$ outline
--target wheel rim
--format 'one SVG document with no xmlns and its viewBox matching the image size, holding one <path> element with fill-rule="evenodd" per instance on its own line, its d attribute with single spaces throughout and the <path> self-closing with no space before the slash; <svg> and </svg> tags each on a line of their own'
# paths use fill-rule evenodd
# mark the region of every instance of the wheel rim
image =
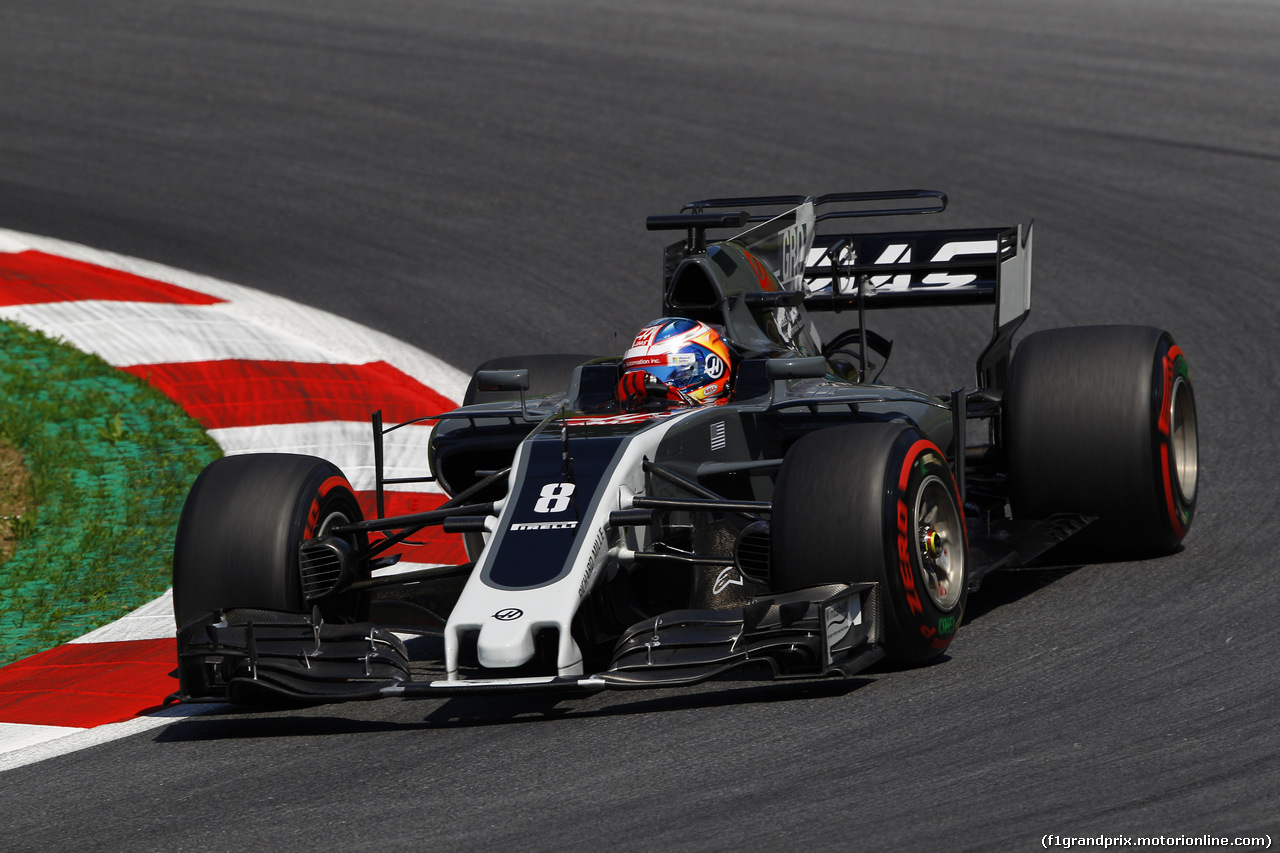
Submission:
<svg viewBox="0 0 1280 853">
<path fill-rule="evenodd" d="M 334 537 L 332 530 L 350 523 L 353 516 L 344 511 L 343 500 L 328 501 L 329 506 L 322 510 L 321 521 L 299 548 L 297 568 L 304 604 L 325 606 L 352 578 L 354 554 L 359 548 L 356 535 L 350 534 Z M 324 542 L 335 538 L 346 544 L 345 550 Z"/>
<path fill-rule="evenodd" d="M 944 613 L 954 608 L 961 597 L 965 580 L 965 561 L 962 524 L 958 509 L 946 483 L 935 475 L 931 475 L 920 485 L 915 504 L 915 514 L 917 534 L 915 541 L 916 555 L 925 587 L 935 606 Z"/>
<path fill-rule="evenodd" d="M 353 515 L 348 513 L 341 507 L 330 507 L 325 514 L 323 520 L 317 529 L 314 538 L 319 539 L 332 536 L 332 530 L 352 523 Z M 339 537 L 355 552 L 360 551 L 362 543 L 358 535 L 350 533 Z"/>
<path fill-rule="evenodd" d="M 1198 482 L 1198 437 L 1195 408 L 1189 384 L 1180 376 L 1175 379 L 1170 397 L 1170 445 L 1171 464 L 1178 490 L 1185 503 L 1194 501 Z"/>
<path fill-rule="evenodd" d="M 314 538 L 322 538 L 329 535 L 329 531 L 333 528 L 349 524 L 351 519 L 343 512 L 339 510 L 331 510 L 326 516 L 323 521 L 319 526 Z M 347 536 L 348 544 L 356 545 L 351 536 Z"/>
</svg>

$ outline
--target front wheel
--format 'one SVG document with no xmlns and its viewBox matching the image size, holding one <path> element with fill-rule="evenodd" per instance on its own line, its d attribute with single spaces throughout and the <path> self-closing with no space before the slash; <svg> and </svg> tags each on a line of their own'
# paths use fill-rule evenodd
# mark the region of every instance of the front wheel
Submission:
<svg viewBox="0 0 1280 853">
<path fill-rule="evenodd" d="M 874 582 L 880 584 L 886 655 L 900 664 L 922 664 L 946 650 L 960 623 L 967 598 L 967 547 L 964 520 L 953 475 L 941 450 L 914 427 L 899 423 L 866 423 L 824 429 L 801 438 L 787 452 L 776 483 L 771 528 L 771 558 L 774 588 L 780 592 L 831 583 Z"/>
<path fill-rule="evenodd" d="M 218 611 L 239 608 L 267 609 L 301 613 L 310 611 L 299 568 L 300 545 L 343 524 L 362 520 L 361 510 L 347 479 L 338 468 L 321 458 L 287 454 L 250 454 L 220 458 L 206 467 L 191 488 L 180 518 L 174 548 L 173 589 L 175 617 L 178 629 Z M 320 605 L 326 620 L 360 620 L 368 604 L 357 595 L 346 593 L 324 599 Z M 368 542 L 361 534 L 349 540 L 352 550 L 361 550 Z"/>
</svg>

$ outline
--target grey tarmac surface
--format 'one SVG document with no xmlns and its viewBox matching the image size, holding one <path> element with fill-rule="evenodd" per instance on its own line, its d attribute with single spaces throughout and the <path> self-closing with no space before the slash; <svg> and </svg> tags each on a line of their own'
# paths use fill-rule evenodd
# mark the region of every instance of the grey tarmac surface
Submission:
<svg viewBox="0 0 1280 853">
<path fill-rule="evenodd" d="M 202 718 L 5 773 L 0 781 L 0 846 L 13 849 L 764 849 L 1029 849 L 1057 836 L 1280 836 L 1280 593 L 1276 588 L 1280 399 L 1276 235 L 1280 233 L 1280 6 L 1269 2 L 940 2 L 456 2 L 7 0 L 0 9 L 0 226 L 60 237 L 203 272 L 338 312 L 433 352 L 466 370 L 492 355 L 565 350 L 612 353 L 659 309 L 662 236 L 645 233 L 642 219 L 696 197 L 916 187 L 944 189 L 954 204 L 936 226 L 1036 223 L 1034 311 L 1026 329 L 1110 321 L 1168 327 L 1189 356 L 1202 424 L 1199 514 L 1182 553 L 1157 561 L 1083 566 L 993 577 L 977 595 L 947 659 L 918 671 L 879 672 L 845 685 L 739 685 L 549 700 L 387 702 Z M 990 330 L 987 312 L 894 313 L 871 324 L 897 343 L 887 378 L 941 392 L 965 382 Z"/>
</svg>

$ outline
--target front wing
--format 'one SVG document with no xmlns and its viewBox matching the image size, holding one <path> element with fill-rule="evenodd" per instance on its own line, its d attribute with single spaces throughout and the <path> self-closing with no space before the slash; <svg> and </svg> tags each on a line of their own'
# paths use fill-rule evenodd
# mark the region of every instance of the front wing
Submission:
<svg viewBox="0 0 1280 853">
<path fill-rule="evenodd" d="M 755 665 L 771 678 L 850 677 L 883 657 L 879 585 L 869 584 L 835 584 L 760 598 L 743 607 L 726 610 L 679 610 L 637 623 L 620 637 L 608 669 L 590 676 L 482 677 L 449 680 L 418 677 L 420 669 L 403 640 L 389 629 L 371 623 L 325 624 L 317 610 L 310 615 L 262 610 L 228 610 L 179 632 L 180 695 L 183 700 L 255 703 L 273 699 L 323 702 L 362 699 L 557 690 L 574 692 L 690 685 Z"/>
</svg>

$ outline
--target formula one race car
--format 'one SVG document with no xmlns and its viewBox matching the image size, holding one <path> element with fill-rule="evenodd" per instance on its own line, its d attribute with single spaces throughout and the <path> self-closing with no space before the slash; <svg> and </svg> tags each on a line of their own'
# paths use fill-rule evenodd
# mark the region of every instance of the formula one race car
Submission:
<svg viewBox="0 0 1280 853">
<path fill-rule="evenodd" d="M 234 456 L 210 464 L 191 489 L 177 533 L 173 581 L 183 699 L 252 702 L 284 698 L 307 701 L 525 690 L 590 690 L 691 684 L 728 673 L 777 678 L 849 677 L 885 656 L 900 664 L 923 664 L 944 652 L 960 626 L 968 594 L 994 569 L 1032 565 L 1068 539 L 1082 557 L 1161 554 L 1177 549 L 1193 518 L 1197 481 L 1197 416 L 1185 358 L 1168 333 L 1142 326 L 1060 328 L 1027 336 L 1014 355 L 1011 341 L 1030 310 L 1031 227 L 855 233 L 836 226 L 863 218 L 940 213 L 947 201 L 939 191 L 703 200 L 648 220 L 648 229 L 684 232 L 666 251 L 662 311 L 621 357 L 541 355 L 491 361 L 476 371 L 462 408 L 432 415 L 430 477 L 450 498 L 436 510 L 381 518 L 385 477 L 382 440 L 394 428 L 372 418 L 378 509 L 367 521 L 343 472 L 319 458 L 277 454 Z M 993 304 L 993 334 L 976 362 L 976 388 L 934 394 L 877 382 L 892 346 L 865 325 L 874 308 Z M 467 563 L 399 571 L 392 550 L 432 524 L 465 537 Z M 857 322 L 824 345 L 809 318 L 813 311 L 845 312 Z M 708 243 L 708 231 L 734 234 Z"/>
</svg>

